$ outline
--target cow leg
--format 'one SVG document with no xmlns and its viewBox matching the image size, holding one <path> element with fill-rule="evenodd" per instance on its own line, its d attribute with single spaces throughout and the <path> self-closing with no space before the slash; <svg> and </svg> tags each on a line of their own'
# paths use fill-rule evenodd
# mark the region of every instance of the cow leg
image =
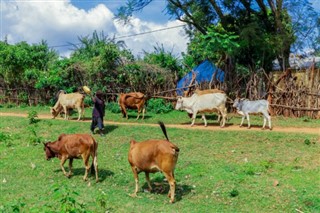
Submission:
<svg viewBox="0 0 320 213">
<path fill-rule="evenodd" d="M 66 120 L 68 116 L 69 118 L 69 115 L 67 115 L 67 107 L 65 106 L 63 106 L 63 108 L 65 115 L 65 120 Z"/>
<path fill-rule="evenodd" d="M 140 112 L 141 110 L 138 106 L 137 108 L 138 114 L 136 120 L 138 120 L 140 116 Z"/>
<path fill-rule="evenodd" d="M 152 187 L 150 183 L 150 179 L 149 174 L 148 172 L 145 172 L 146 180 L 149 188 L 148 189 L 149 193 L 150 192 L 152 191 Z"/>
<path fill-rule="evenodd" d="M 271 116 L 269 115 L 267 116 L 269 129 L 272 130 L 271 120 Z"/>
<path fill-rule="evenodd" d="M 240 125 L 240 127 L 242 127 L 245 117 L 245 115 L 243 115 L 242 118 Z"/>
<path fill-rule="evenodd" d="M 83 111 L 80 106 L 77 110 L 78 112 L 78 120 L 77 118 L 78 122 L 81 118 Z"/>
<path fill-rule="evenodd" d="M 142 112 L 142 119 L 144 120 L 145 111 L 145 107 L 143 107 Z"/>
<path fill-rule="evenodd" d="M 123 115 L 124 118 L 125 116 L 127 120 L 128 118 L 128 114 L 127 116 L 126 108 L 124 106 L 120 105 L 121 111 Z"/>
<path fill-rule="evenodd" d="M 204 126 L 207 127 L 207 122 L 206 118 L 204 114 L 202 114 L 202 120 L 204 120 Z"/>
<path fill-rule="evenodd" d="M 191 127 L 194 125 L 197 113 L 198 112 L 194 112 L 192 116 L 192 120 Z"/>
<path fill-rule="evenodd" d="M 174 202 L 175 192 L 175 181 L 173 172 L 167 173 L 165 172 L 164 174 L 170 186 L 170 189 L 168 193 L 168 197 L 170 198 L 170 203 L 173 203 Z"/>
<path fill-rule="evenodd" d="M 139 186 L 138 187 L 139 183 L 139 180 L 137 171 L 135 167 L 131 167 L 134 175 L 135 183 L 135 189 L 134 193 L 129 196 L 136 197 L 137 197 L 138 188 Z"/>
<path fill-rule="evenodd" d="M 87 177 L 90 169 L 89 160 L 89 155 L 85 155 L 84 157 L 83 155 L 83 158 L 85 166 L 85 174 L 83 178 L 84 181 L 87 181 L 88 178 Z"/>
<path fill-rule="evenodd" d="M 97 155 L 97 150 L 92 157 L 93 157 L 93 161 L 92 164 L 93 164 L 91 167 L 91 171 L 93 171 L 93 167 L 92 166 L 94 166 L 96 181 L 97 183 L 99 181 L 98 176 L 98 170 Z"/>
<path fill-rule="evenodd" d="M 264 130 L 265 129 L 266 121 L 267 120 L 264 114 L 263 117 L 263 123 L 262 130 Z"/>
<path fill-rule="evenodd" d="M 72 168 L 73 158 L 70 158 L 69 161 L 69 170 L 68 177 L 71 177 L 72 173 Z"/>
<path fill-rule="evenodd" d="M 67 159 L 66 157 L 62 156 L 60 163 L 60 166 L 65 176 L 69 177 L 64 168 L 64 164 Z"/>
<path fill-rule="evenodd" d="M 248 127 L 246 128 L 250 129 L 251 127 L 250 122 L 249 113 L 246 113 L 246 117 L 248 122 Z"/>
</svg>

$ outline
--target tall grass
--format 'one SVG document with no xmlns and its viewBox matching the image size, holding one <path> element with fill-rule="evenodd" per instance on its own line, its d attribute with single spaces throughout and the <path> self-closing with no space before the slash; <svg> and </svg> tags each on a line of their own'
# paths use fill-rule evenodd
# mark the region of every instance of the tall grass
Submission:
<svg viewBox="0 0 320 213">
<path fill-rule="evenodd" d="M 61 133 L 89 133 L 89 123 L 64 121 L 65 120 L 42 120 L 30 125 L 28 118 L 0 117 L 0 212 L 12 212 L 16 209 L 21 212 L 67 212 L 72 209 L 77 212 L 211 212 L 320 212 L 320 164 L 319 139 L 317 135 L 309 135 L 301 133 L 281 133 L 266 131 L 257 132 L 249 131 L 215 131 L 168 128 L 168 134 L 171 141 L 178 145 L 181 150 L 175 173 L 177 183 L 175 204 L 170 204 L 167 195 L 169 187 L 162 174 L 158 173 L 151 175 L 152 184 L 154 189 L 152 193 L 142 192 L 147 188 L 144 175 L 140 174 L 140 189 L 139 198 L 133 198 L 127 195 L 133 193 L 135 182 L 127 158 L 130 138 L 139 141 L 151 138 L 164 139 L 162 132 L 159 127 L 155 127 L 128 125 L 106 125 L 106 137 L 94 136 L 99 143 L 98 154 L 99 176 L 101 182 L 95 183 L 94 177 L 90 175 L 88 183 L 83 181 L 84 167 L 82 160 L 74 160 L 74 175 L 69 179 L 64 176 L 60 168 L 58 159 L 46 161 L 42 143 L 33 143 L 35 136 L 42 142 L 56 140 Z M 304 143 L 307 139 L 311 143 Z"/>
</svg>

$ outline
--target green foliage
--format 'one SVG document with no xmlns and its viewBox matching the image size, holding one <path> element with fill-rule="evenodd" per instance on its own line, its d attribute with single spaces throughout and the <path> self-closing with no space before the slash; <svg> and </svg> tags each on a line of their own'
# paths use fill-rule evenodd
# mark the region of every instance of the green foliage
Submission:
<svg viewBox="0 0 320 213">
<path fill-rule="evenodd" d="M 171 111 L 172 109 L 173 111 L 173 107 L 171 103 L 166 103 L 164 99 L 157 99 L 153 98 L 149 100 L 147 106 L 147 111 L 149 111 L 158 114 L 166 113 Z"/>
<path fill-rule="evenodd" d="M 2 143 L 7 147 L 13 146 L 12 145 L 12 141 L 11 143 L 10 135 L 8 133 L 0 132 L 0 143 Z"/>
<path fill-rule="evenodd" d="M 13 200 L 9 203 L 4 206 L 2 205 L 0 205 L 0 212 L 3 213 L 18 213 L 23 212 L 23 208 L 27 205 L 26 204 L 22 199 L 15 199 Z"/>
<path fill-rule="evenodd" d="M 38 135 L 35 129 L 40 127 L 35 127 L 31 126 L 29 127 L 28 128 L 29 132 L 27 140 L 29 143 L 27 144 L 35 145 L 33 146 L 40 144 L 43 140 L 41 136 L 38 136 Z"/>
<path fill-rule="evenodd" d="M 78 198 L 80 194 L 76 191 L 68 188 L 68 186 L 54 186 L 53 194 L 53 198 L 59 203 L 58 209 L 56 205 L 51 207 L 53 211 L 61 212 L 66 213 L 76 213 L 80 212 L 84 213 L 88 213 L 91 211 L 87 211 L 85 203 L 80 202 Z"/>
<path fill-rule="evenodd" d="M 308 145 L 312 144 L 311 143 L 309 139 L 305 139 L 304 142 L 304 144 Z"/>
<path fill-rule="evenodd" d="M 112 113 L 120 113 L 121 111 L 119 104 L 116 102 L 108 102 L 106 105 L 106 110 L 110 111 Z"/>
<path fill-rule="evenodd" d="M 38 115 L 37 111 L 32 111 L 28 112 L 29 125 L 30 124 L 34 124 L 38 122 L 39 122 Z"/>
<path fill-rule="evenodd" d="M 234 190 L 230 191 L 229 195 L 232 197 L 235 197 L 239 195 L 239 191 L 236 189 L 232 189 Z"/>
</svg>

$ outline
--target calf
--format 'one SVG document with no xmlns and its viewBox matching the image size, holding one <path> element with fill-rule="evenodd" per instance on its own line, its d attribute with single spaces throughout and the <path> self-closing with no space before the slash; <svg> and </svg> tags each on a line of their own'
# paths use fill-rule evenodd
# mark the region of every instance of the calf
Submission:
<svg viewBox="0 0 320 213">
<path fill-rule="evenodd" d="M 264 121 L 262 129 L 264 129 L 266 124 L 266 120 L 268 120 L 268 125 L 270 130 L 272 130 L 271 123 L 271 118 L 268 111 L 269 103 L 267 100 L 261 100 L 251 101 L 246 99 L 242 99 L 236 98 L 234 101 L 233 107 L 235 107 L 236 108 L 238 113 L 242 115 L 242 120 L 240 126 L 241 127 L 244 121 L 245 117 L 247 118 L 248 122 L 248 129 L 251 127 L 250 122 L 249 113 L 262 113 L 264 118 Z"/>
<path fill-rule="evenodd" d="M 168 195 L 172 204 L 174 201 L 175 191 L 175 187 L 174 170 L 178 159 L 179 149 L 178 147 L 169 141 L 164 124 L 161 122 L 159 122 L 161 128 L 167 140 L 160 140 L 152 139 L 144 141 L 139 143 L 131 139 L 130 145 L 130 149 L 128 155 L 128 160 L 131 166 L 132 171 L 134 175 L 135 183 L 135 190 L 132 196 L 137 197 L 139 179 L 138 181 L 138 174 L 141 172 L 145 172 L 146 179 L 148 186 L 150 192 L 152 189 L 150 182 L 149 173 L 162 172 L 165 176 L 169 183 L 170 189 Z"/>
<path fill-rule="evenodd" d="M 86 182 L 88 173 L 90 168 L 89 162 L 90 154 L 93 159 L 91 171 L 93 172 L 93 165 L 95 172 L 96 178 L 96 182 L 98 182 L 97 156 L 97 150 L 98 144 L 92 136 L 88 134 L 72 134 L 68 135 L 64 134 L 61 134 L 57 141 L 52 142 L 48 142 L 44 144 L 44 148 L 47 160 L 56 157 L 60 158 L 60 166 L 64 174 L 68 177 L 70 177 L 72 173 L 72 163 L 74 158 L 82 158 L 84 162 L 85 166 L 85 174 L 83 178 Z M 69 173 L 65 173 L 64 164 L 67 159 L 69 159 Z"/>
<path fill-rule="evenodd" d="M 128 115 L 126 110 L 127 108 L 132 109 L 136 109 L 138 110 L 138 114 L 136 119 L 138 120 L 140 115 L 141 109 L 142 111 L 142 119 L 144 119 L 145 110 L 145 106 L 146 98 L 144 94 L 139 92 L 133 92 L 129 93 L 122 93 L 119 95 L 119 99 L 118 102 L 122 112 L 124 118 L 125 116 L 128 120 Z"/>
<path fill-rule="evenodd" d="M 63 110 L 65 115 L 65 119 L 67 119 L 69 115 L 68 114 L 67 110 L 70 108 L 75 109 L 73 108 L 77 109 L 78 113 L 78 121 L 84 114 L 84 95 L 80 93 L 74 93 L 64 94 L 66 93 L 62 90 L 61 89 L 58 93 L 58 100 L 54 106 L 55 107 L 51 107 L 50 111 L 53 117 L 53 119 Z"/>
</svg>

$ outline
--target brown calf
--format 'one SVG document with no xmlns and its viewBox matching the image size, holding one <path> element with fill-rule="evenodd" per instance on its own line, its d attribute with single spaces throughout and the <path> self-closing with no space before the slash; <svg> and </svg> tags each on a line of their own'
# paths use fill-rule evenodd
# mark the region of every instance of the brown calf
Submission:
<svg viewBox="0 0 320 213">
<path fill-rule="evenodd" d="M 121 109 L 124 118 L 125 116 L 128 120 L 128 115 L 126 110 L 127 108 L 132 109 L 136 109 L 138 110 L 138 114 L 137 119 L 139 118 L 141 110 L 142 110 L 142 119 L 144 119 L 145 110 L 145 106 L 146 98 L 144 94 L 139 92 L 133 92 L 129 93 L 121 93 L 119 97 L 119 105 Z"/>
<path fill-rule="evenodd" d="M 74 158 L 82 158 L 84 162 L 85 166 L 85 174 L 83 178 L 86 182 L 88 173 L 90 168 L 89 161 L 90 155 L 92 156 L 93 160 L 92 164 L 94 167 L 96 178 L 97 183 L 98 181 L 97 156 L 97 150 L 98 144 L 92 136 L 88 134 L 72 134 L 68 135 L 64 134 L 61 134 L 57 141 L 52 142 L 48 142 L 44 144 L 44 148 L 47 160 L 56 157 L 60 158 L 60 165 L 63 172 L 67 177 L 70 177 L 72 173 L 72 163 Z M 64 164 L 67 159 L 69 159 L 69 173 L 65 173 Z M 93 166 L 91 170 L 93 173 Z"/>
<path fill-rule="evenodd" d="M 172 204 L 174 202 L 175 190 L 175 186 L 174 171 L 178 157 L 179 152 L 179 148 L 168 140 L 165 127 L 163 123 L 159 122 L 161 128 L 167 140 L 157 140 L 153 139 L 144 141 L 139 143 L 131 139 L 130 145 L 130 149 L 128 155 L 128 160 L 131 166 L 132 171 L 134 175 L 135 181 L 135 190 L 132 196 L 137 197 L 139 179 L 138 181 L 138 174 L 141 172 L 145 172 L 147 184 L 150 192 L 152 189 L 150 182 L 149 173 L 162 172 L 165 176 L 168 181 L 170 188 L 168 195 Z"/>
</svg>

